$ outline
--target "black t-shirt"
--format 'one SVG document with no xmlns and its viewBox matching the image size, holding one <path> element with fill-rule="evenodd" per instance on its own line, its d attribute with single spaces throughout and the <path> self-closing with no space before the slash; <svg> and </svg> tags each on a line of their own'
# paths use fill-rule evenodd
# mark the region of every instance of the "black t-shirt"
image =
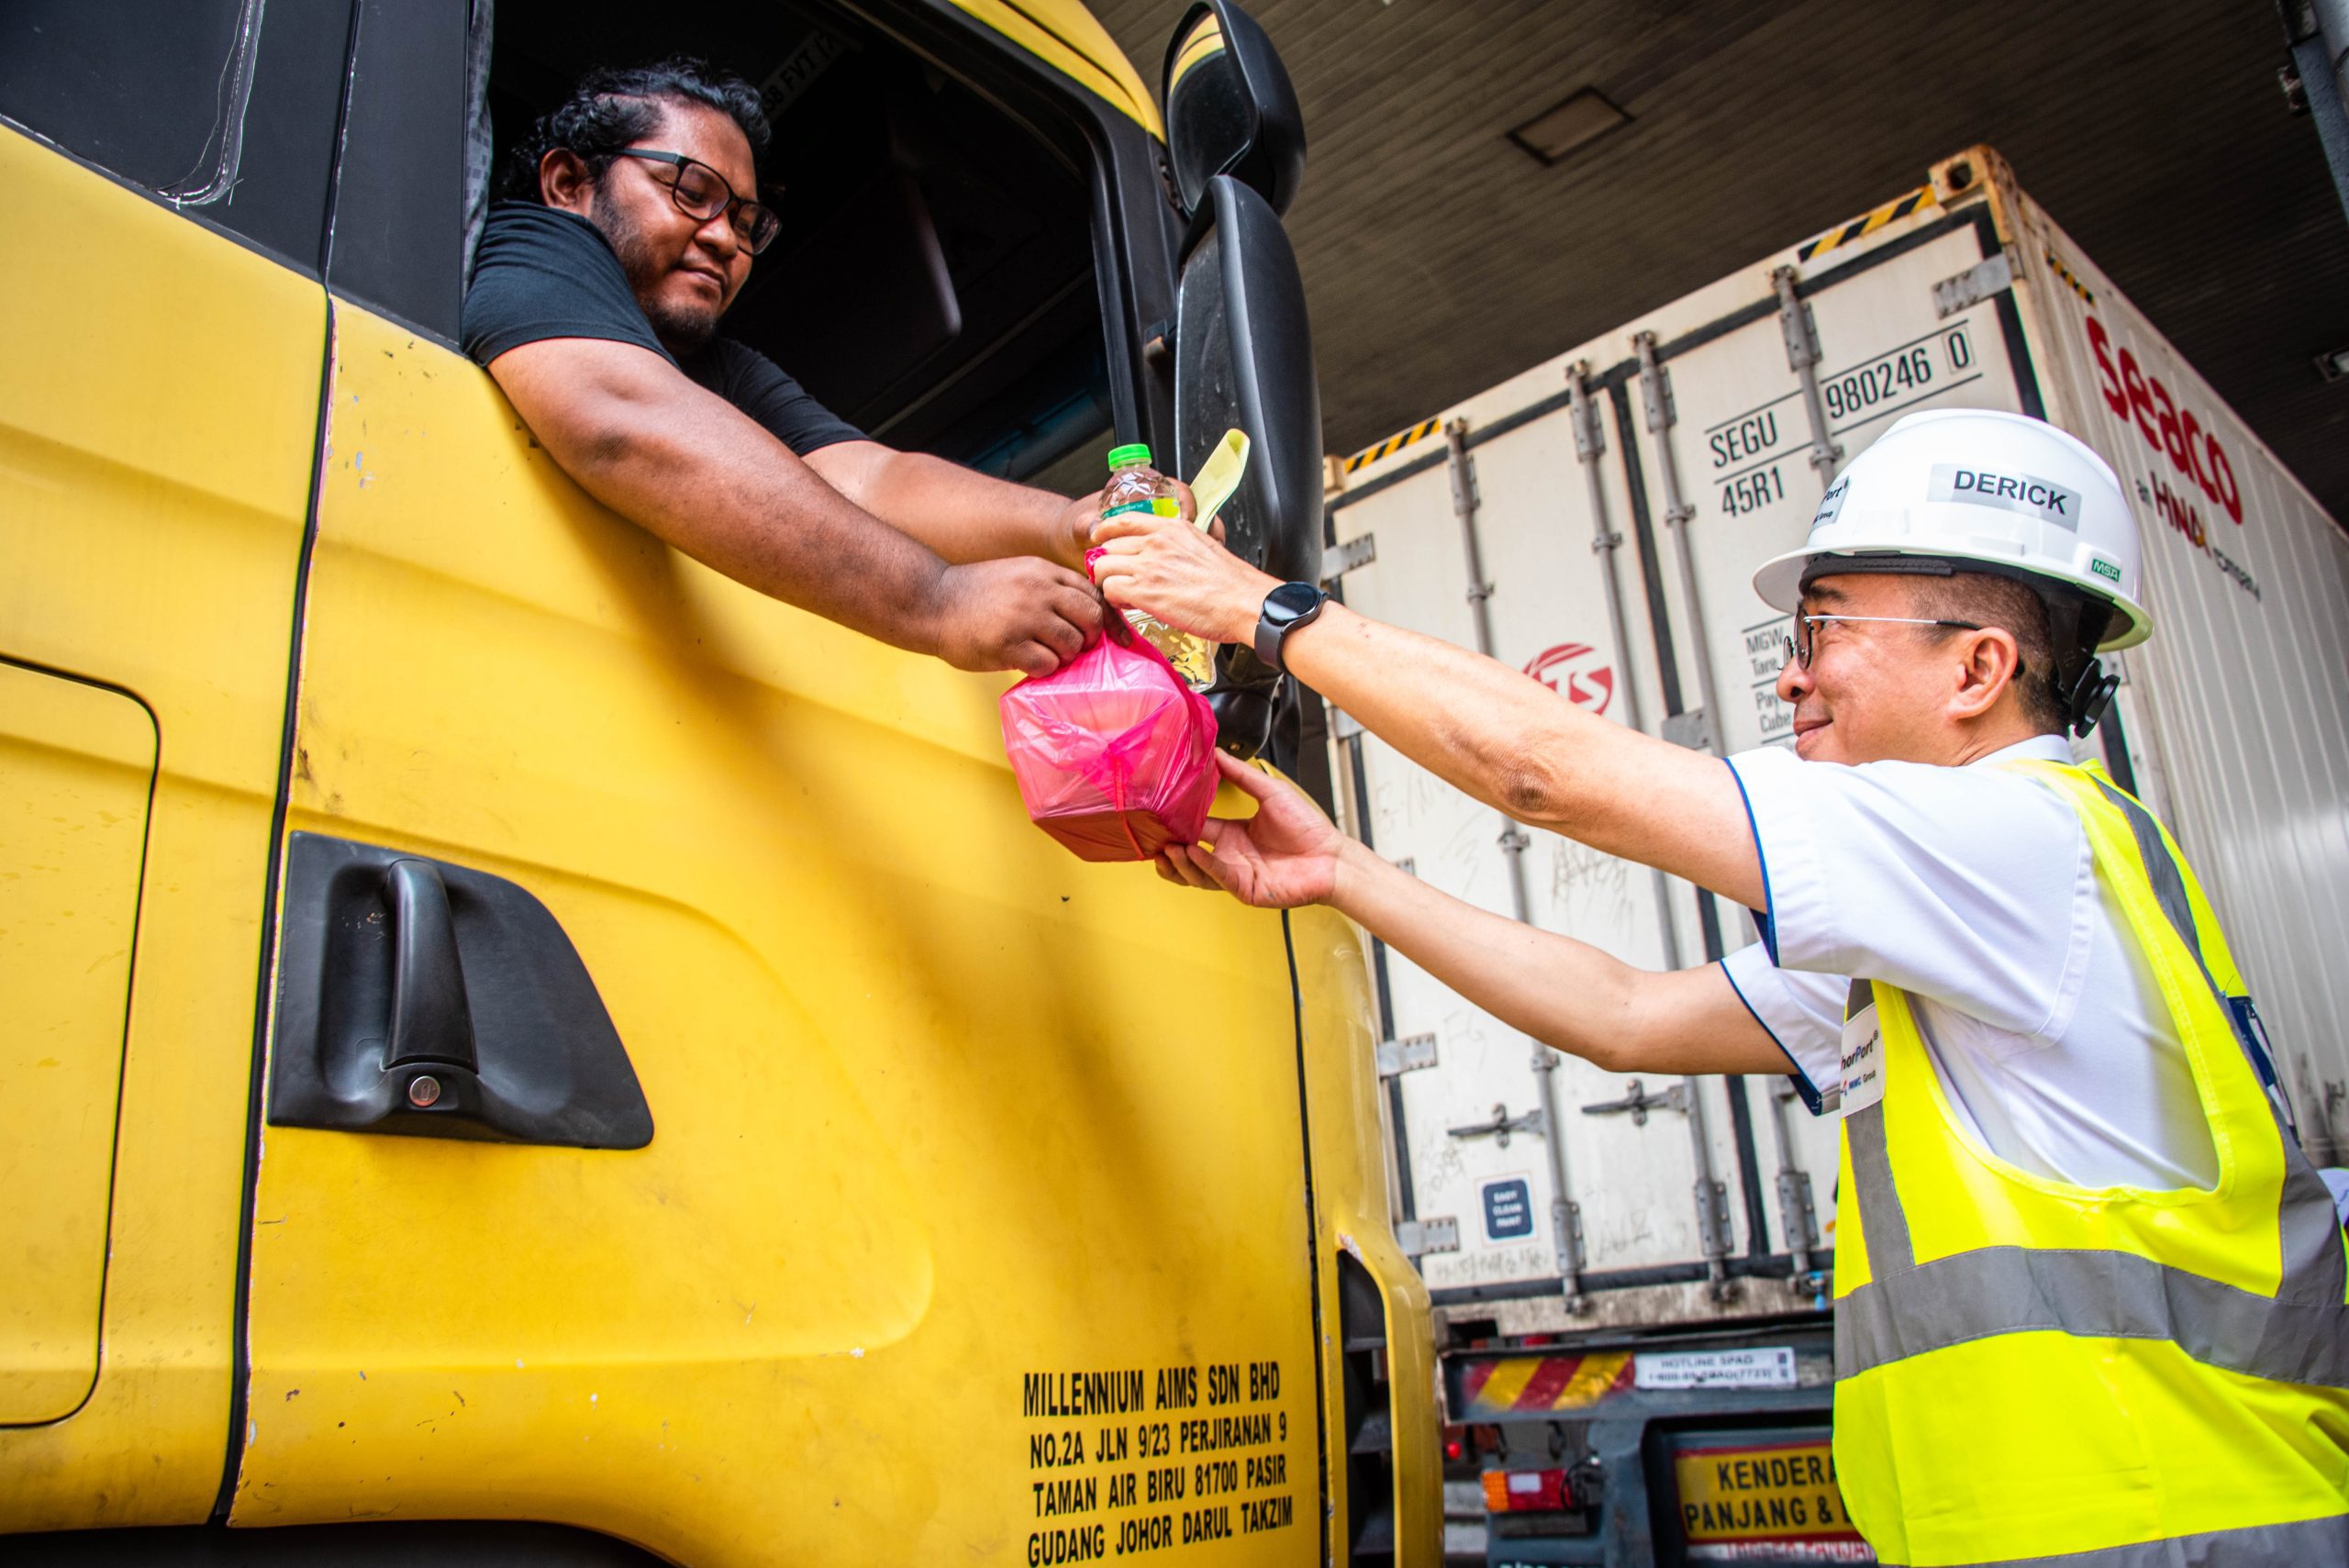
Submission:
<svg viewBox="0 0 2349 1568">
<path fill-rule="evenodd" d="M 461 317 L 461 343 L 467 355 L 483 365 L 513 348 L 552 338 L 588 338 L 632 344 L 662 355 L 699 385 L 723 397 L 801 456 L 829 444 L 866 439 L 861 431 L 827 409 L 762 352 L 719 336 L 680 361 L 662 345 L 639 306 L 615 252 L 593 222 L 573 213 L 525 202 L 500 202 L 490 208 Z"/>
</svg>

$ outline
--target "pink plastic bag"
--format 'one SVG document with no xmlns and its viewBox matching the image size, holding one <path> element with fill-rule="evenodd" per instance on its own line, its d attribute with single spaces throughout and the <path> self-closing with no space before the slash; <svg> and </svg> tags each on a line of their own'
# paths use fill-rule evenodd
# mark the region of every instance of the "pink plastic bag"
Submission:
<svg viewBox="0 0 2349 1568">
<path fill-rule="evenodd" d="M 1025 679 L 1004 694 L 1000 703 L 1006 745 L 1030 819 L 1084 860 L 1147 861 L 1170 843 L 1197 843 L 1219 783 L 1213 754 L 1218 728 L 1210 705 L 1185 684 L 1160 652 L 1136 635 L 1129 647 L 1106 637 L 1052 675 Z"/>
</svg>

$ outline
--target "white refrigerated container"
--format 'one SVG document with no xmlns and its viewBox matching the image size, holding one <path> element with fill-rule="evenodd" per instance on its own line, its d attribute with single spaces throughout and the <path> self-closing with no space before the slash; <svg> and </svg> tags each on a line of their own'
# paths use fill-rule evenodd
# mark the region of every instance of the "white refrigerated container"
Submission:
<svg viewBox="0 0 2349 1568">
<path fill-rule="evenodd" d="M 1330 505 L 1343 597 L 1367 614 L 1490 652 L 1604 716 L 1724 754 L 1788 740 L 1789 716 L 1772 690 L 1787 621 L 1752 594 L 1754 566 L 1800 542 L 1827 479 L 1903 413 L 1976 406 L 2043 416 L 2097 447 L 2136 500 L 2155 637 L 2124 657 L 2116 714 L 2083 743 L 2173 826 L 2225 924 L 2281 1059 L 2312 1153 L 2334 1158 L 2349 1062 L 2349 538 L 1985 148 L 1941 161 L 1919 189 L 1557 357 L 1357 455 Z M 1516 1333 L 1826 1310 L 1817 1271 L 1830 1262 L 1836 1139 L 1775 1080 L 1632 1081 L 1542 1051 L 1391 953 L 1380 952 L 1396 1187 L 1439 1308 Z M 1469 902 L 1584 939 L 1641 966 L 1698 962 L 1753 939 L 1746 913 L 1640 868 L 1508 822 L 1332 715 L 1341 818 L 1378 851 Z"/>
</svg>

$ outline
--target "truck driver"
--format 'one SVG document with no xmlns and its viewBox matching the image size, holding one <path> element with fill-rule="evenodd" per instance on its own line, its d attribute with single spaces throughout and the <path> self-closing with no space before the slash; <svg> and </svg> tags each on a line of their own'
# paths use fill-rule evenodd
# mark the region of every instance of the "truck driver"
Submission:
<svg viewBox="0 0 2349 1568">
<path fill-rule="evenodd" d="M 1069 500 L 872 440 L 823 407 L 765 356 L 717 332 L 780 220 L 760 198 L 756 167 L 770 133 L 756 91 L 739 78 L 686 59 L 588 73 L 517 152 L 507 199 L 490 208 L 462 317 L 462 348 L 486 368 L 537 439 L 589 494 L 678 550 L 755 589 L 899 647 L 932 654 L 960 669 L 1049 673 L 1099 635 L 1102 604 L 1078 568 L 1095 511 L 1093 497 Z"/>
</svg>

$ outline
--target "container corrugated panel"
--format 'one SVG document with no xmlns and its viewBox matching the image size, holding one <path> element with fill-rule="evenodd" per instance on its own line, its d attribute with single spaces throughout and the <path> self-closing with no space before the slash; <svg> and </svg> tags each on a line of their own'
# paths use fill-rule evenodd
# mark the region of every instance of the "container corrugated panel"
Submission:
<svg viewBox="0 0 2349 1568">
<path fill-rule="evenodd" d="M 2158 773 L 2165 817 L 2205 884 L 2282 1059 L 2311 1152 L 2332 1161 L 2349 1125 L 2330 1113 L 2349 1080 L 2349 965 L 2343 962 L 2343 931 L 2349 929 L 2349 540 L 2307 491 L 2054 222 L 1995 167 L 2000 219 L 2010 232 L 2039 377 L 2058 421 L 2097 447 L 2131 489 L 2146 542 L 2146 595 L 2156 635 L 2130 659 L 2146 751 Z"/>
</svg>

